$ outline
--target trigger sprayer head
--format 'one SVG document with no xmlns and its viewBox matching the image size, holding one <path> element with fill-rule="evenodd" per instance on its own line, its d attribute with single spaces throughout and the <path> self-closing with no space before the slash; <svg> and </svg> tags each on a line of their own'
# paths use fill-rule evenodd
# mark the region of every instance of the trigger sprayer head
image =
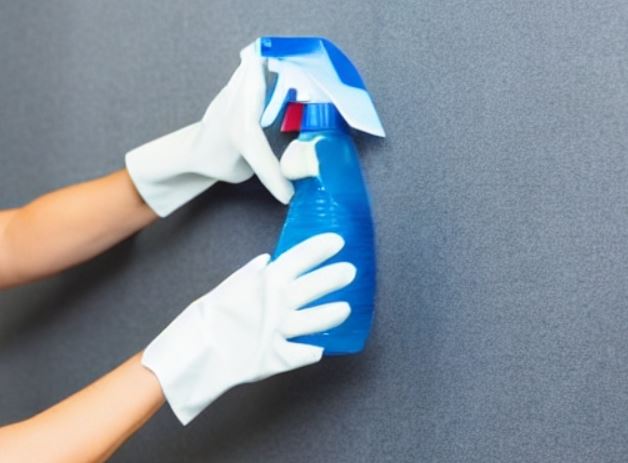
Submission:
<svg viewBox="0 0 628 463">
<path fill-rule="evenodd" d="M 370 96 L 357 70 L 345 54 L 329 40 L 319 37 L 272 37 L 266 36 L 258 39 L 257 46 L 260 56 L 268 59 L 268 70 L 277 73 L 277 80 L 269 101 L 262 116 L 261 123 L 263 127 L 268 127 L 275 121 L 287 103 L 332 103 L 347 123 L 355 129 L 378 136 L 384 137 L 385 133 Z"/>
</svg>

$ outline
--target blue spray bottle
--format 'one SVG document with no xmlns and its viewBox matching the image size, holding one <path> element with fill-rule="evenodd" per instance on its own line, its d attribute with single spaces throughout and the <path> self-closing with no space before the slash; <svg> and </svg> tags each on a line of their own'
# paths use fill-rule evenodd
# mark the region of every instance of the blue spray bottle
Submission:
<svg viewBox="0 0 628 463">
<path fill-rule="evenodd" d="M 297 131 L 300 135 L 287 148 L 281 160 L 282 170 L 287 177 L 293 180 L 295 190 L 274 256 L 278 256 L 297 243 L 321 232 L 336 232 L 345 238 L 345 247 L 332 261 L 349 261 L 357 267 L 356 279 L 348 287 L 316 301 L 315 304 L 343 300 L 349 302 L 352 308 L 351 316 L 341 325 L 329 331 L 300 337 L 293 340 L 325 347 L 325 355 L 344 355 L 361 352 L 369 333 L 373 316 L 376 276 L 374 233 L 370 204 L 355 146 L 350 135 L 350 127 L 381 137 L 385 135 L 371 99 L 357 70 L 343 52 L 327 39 L 315 37 L 261 37 L 259 41 L 259 51 L 262 57 L 268 58 L 268 70 L 277 74 L 277 80 L 261 120 L 262 126 L 268 127 L 283 113 L 282 131 Z"/>
</svg>

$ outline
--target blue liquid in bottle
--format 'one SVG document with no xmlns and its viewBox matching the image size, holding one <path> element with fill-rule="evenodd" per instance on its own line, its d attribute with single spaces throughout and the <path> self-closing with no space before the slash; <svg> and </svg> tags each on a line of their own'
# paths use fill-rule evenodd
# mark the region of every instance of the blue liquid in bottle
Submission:
<svg viewBox="0 0 628 463">
<path fill-rule="evenodd" d="M 376 276 L 376 267 L 373 223 L 369 199 L 356 150 L 347 125 L 333 105 L 329 103 L 311 103 L 305 105 L 299 140 L 308 141 L 318 138 L 315 151 L 319 162 L 319 176 L 294 181 L 295 192 L 273 258 L 302 241 L 319 233 L 332 232 L 340 234 L 345 239 L 345 246 L 338 254 L 323 264 L 345 261 L 352 263 L 357 269 L 356 278 L 350 285 L 313 302 L 309 307 L 329 302 L 346 301 L 351 305 L 352 312 L 348 319 L 341 325 L 328 331 L 295 338 L 291 340 L 324 347 L 326 356 L 354 354 L 363 350 L 373 319 Z"/>
</svg>

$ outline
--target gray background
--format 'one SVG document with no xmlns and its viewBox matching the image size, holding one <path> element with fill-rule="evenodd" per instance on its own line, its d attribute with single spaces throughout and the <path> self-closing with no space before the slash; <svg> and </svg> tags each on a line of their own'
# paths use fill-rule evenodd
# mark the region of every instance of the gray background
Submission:
<svg viewBox="0 0 628 463">
<path fill-rule="evenodd" d="M 17 206 L 49 190 L 121 168 L 126 150 L 197 119 L 238 64 L 238 50 L 261 34 L 320 34 L 330 37 L 350 55 L 365 77 L 388 133 L 387 140 L 357 137 L 376 217 L 380 269 L 376 327 L 364 355 L 330 360 L 311 368 L 231 391 L 185 430 L 166 407 L 112 459 L 117 462 L 218 462 L 625 461 L 628 455 L 628 4 L 624 1 L 307 1 L 64 1 L 0 1 L 0 207 Z M 254 180 L 241 186 L 218 185 L 189 206 L 95 260 L 47 281 L 3 293 L 0 299 L 0 423 L 21 419 L 53 404 L 110 369 L 141 348 L 185 306 L 256 254 L 272 249 L 285 212 Z"/>
</svg>

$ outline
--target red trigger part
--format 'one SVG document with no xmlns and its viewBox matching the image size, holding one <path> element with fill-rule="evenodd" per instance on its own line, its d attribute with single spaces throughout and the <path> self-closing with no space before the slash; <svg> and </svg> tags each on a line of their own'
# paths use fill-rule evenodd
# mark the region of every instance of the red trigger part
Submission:
<svg viewBox="0 0 628 463">
<path fill-rule="evenodd" d="M 300 131 L 301 127 L 302 118 L 303 114 L 304 104 L 291 102 L 287 104 L 284 117 L 282 122 L 281 131 L 284 132 L 296 132 Z"/>
</svg>

